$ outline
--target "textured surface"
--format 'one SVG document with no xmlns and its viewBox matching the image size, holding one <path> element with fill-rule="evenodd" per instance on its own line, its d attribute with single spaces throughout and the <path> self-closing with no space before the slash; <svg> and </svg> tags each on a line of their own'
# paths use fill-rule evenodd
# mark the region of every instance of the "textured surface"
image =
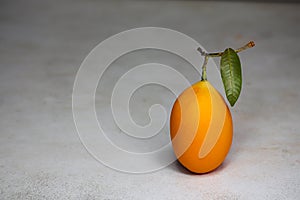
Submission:
<svg viewBox="0 0 300 200">
<path fill-rule="evenodd" d="M 52 1 L 44 2 L 24 1 L 18 2 L 2 1 L 0 8 L 0 153 L 0 199 L 234 199 L 297 199 L 300 195 L 300 156 L 300 105 L 299 57 L 300 27 L 299 4 L 271 4 L 224 2 L 172 1 L 137 1 L 133 2 L 97 1 Z M 143 26 L 159 26 L 174 29 L 189 35 L 198 41 L 208 50 L 214 51 L 231 46 L 238 47 L 252 39 L 258 44 L 255 48 L 241 54 L 244 79 L 242 94 L 233 111 L 235 128 L 234 141 L 231 151 L 224 164 L 215 172 L 199 176 L 190 174 L 177 163 L 155 173 L 136 175 L 120 173 L 103 166 L 91 157 L 80 142 L 72 119 L 71 96 L 74 79 L 81 62 L 95 45 L 113 34 L 132 28 Z M 145 115 L 141 113 L 132 116 L 137 119 Z M 198 79 L 191 74 L 191 79 Z"/>
</svg>

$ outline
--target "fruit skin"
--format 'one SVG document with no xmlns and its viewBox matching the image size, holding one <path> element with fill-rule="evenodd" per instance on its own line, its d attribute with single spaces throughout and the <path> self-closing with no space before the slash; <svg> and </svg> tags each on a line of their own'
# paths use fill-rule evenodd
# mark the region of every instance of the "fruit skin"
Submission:
<svg viewBox="0 0 300 200">
<path fill-rule="evenodd" d="M 230 149 L 232 141 L 233 130 L 232 119 L 230 111 L 222 96 L 220 94 L 208 81 L 200 81 L 184 91 L 176 100 L 173 106 L 170 119 L 170 133 L 174 152 L 181 164 L 190 171 L 196 173 L 206 173 L 215 169 L 221 165 Z"/>
</svg>

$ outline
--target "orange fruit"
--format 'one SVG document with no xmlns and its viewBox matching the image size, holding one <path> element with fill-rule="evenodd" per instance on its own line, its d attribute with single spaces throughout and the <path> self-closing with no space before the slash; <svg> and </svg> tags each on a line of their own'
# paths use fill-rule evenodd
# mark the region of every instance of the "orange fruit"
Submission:
<svg viewBox="0 0 300 200">
<path fill-rule="evenodd" d="M 207 81 L 200 81 L 185 90 L 176 100 L 173 106 L 170 119 L 170 131 L 174 152 L 180 163 L 189 170 L 195 173 L 206 173 L 218 168 L 224 160 L 230 149 L 232 141 L 233 129 L 231 113 L 225 101 L 219 92 Z"/>
</svg>

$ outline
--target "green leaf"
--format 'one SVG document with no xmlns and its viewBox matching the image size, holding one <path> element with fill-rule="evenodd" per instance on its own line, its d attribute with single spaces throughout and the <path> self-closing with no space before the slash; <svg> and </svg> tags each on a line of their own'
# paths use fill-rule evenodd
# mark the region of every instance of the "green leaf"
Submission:
<svg viewBox="0 0 300 200">
<path fill-rule="evenodd" d="M 228 100 L 232 107 L 235 104 L 240 94 L 242 85 L 242 76 L 241 65 L 239 57 L 236 52 L 232 49 L 231 48 L 227 48 L 223 53 L 221 58 L 220 65 L 221 75 L 226 95 Z"/>
</svg>

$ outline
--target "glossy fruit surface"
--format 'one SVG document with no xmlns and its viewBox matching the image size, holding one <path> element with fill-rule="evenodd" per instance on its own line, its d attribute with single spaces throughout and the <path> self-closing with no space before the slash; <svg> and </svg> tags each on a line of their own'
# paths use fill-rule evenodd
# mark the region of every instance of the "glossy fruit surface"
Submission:
<svg viewBox="0 0 300 200">
<path fill-rule="evenodd" d="M 206 173 L 218 168 L 224 160 L 231 147 L 233 130 L 231 113 L 225 101 L 218 91 L 207 81 L 200 81 L 184 91 L 177 99 L 174 104 L 172 109 L 170 121 L 170 132 L 174 151 L 180 163 L 189 170 L 195 173 Z"/>
</svg>

